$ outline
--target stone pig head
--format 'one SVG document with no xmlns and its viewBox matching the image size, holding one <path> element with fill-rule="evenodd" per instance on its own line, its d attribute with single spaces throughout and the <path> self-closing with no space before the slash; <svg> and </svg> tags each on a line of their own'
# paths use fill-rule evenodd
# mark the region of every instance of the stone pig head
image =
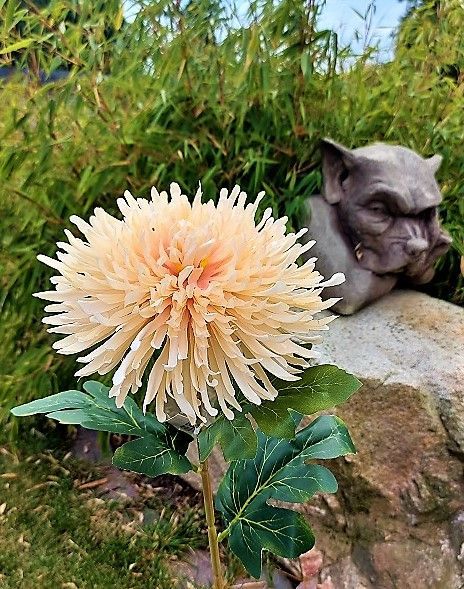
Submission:
<svg viewBox="0 0 464 589">
<path fill-rule="evenodd" d="M 328 204 L 336 208 L 340 225 L 361 267 L 378 275 L 401 275 L 410 282 L 420 284 L 430 281 L 434 274 L 434 261 L 447 250 L 452 239 L 440 228 L 437 206 L 442 200 L 440 190 L 434 176 L 440 165 L 442 158 L 438 154 L 426 160 L 406 147 L 378 144 L 351 150 L 326 138 L 321 144 L 323 163 L 324 191 L 323 195 Z"/>
</svg>

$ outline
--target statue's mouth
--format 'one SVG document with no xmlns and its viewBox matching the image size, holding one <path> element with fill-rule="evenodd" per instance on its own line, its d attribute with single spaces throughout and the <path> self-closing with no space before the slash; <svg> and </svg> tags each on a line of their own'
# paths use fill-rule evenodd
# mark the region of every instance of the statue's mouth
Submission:
<svg viewBox="0 0 464 589">
<path fill-rule="evenodd" d="M 377 254 L 371 250 L 364 248 L 363 244 L 359 242 L 354 249 L 355 256 L 360 266 L 380 276 L 393 275 L 404 275 L 412 280 L 416 280 L 421 276 L 428 273 L 433 267 L 433 260 L 425 252 L 419 256 L 412 258 L 406 255 L 403 256 L 400 265 L 388 264 L 388 260 L 384 260 L 383 265 Z"/>
<path fill-rule="evenodd" d="M 374 269 L 371 267 L 367 267 L 360 264 L 362 266 L 370 270 L 375 274 L 379 276 L 403 276 L 408 280 L 414 283 L 426 283 L 432 279 L 434 272 L 434 265 L 429 263 L 430 264 L 422 264 L 419 266 L 415 264 L 404 265 L 398 268 L 392 269 Z"/>
</svg>

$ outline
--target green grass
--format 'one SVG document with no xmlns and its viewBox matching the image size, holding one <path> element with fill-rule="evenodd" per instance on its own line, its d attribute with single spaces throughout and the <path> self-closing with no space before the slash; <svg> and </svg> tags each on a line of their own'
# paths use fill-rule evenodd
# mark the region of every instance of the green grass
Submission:
<svg viewBox="0 0 464 589">
<path fill-rule="evenodd" d="M 50 441 L 28 435 L 15 450 L 5 442 L 0 448 L 0 585 L 4 589 L 119 589 L 145 589 L 150 586 L 159 589 L 186 589 L 186 581 L 177 580 L 178 560 L 186 556 L 189 548 L 206 548 L 207 540 L 204 530 L 204 518 L 202 509 L 194 495 L 173 494 L 171 489 L 155 488 L 173 481 L 153 481 L 154 492 L 144 491 L 138 499 L 122 501 L 99 498 L 97 489 L 79 490 L 78 485 L 88 480 L 97 479 L 103 475 L 99 468 L 86 466 L 66 455 L 66 450 L 57 446 L 50 450 Z M 150 516 L 146 526 L 140 521 L 144 513 Z"/>
</svg>

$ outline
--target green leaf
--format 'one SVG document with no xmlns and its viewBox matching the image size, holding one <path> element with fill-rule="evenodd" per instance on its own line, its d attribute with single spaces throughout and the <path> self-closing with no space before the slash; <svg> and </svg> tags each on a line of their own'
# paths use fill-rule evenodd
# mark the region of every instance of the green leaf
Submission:
<svg viewBox="0 0 464 589">
<path fill-rule="evenodd" d="M 261 577 L 261 568 L 262 550 L 264 549 L 282 557 L 295 558 L 311 549 L 314 545 L 315 539 L 310 527 L 302 515 L 288 509 L 284 509 L 266 505 L 263 505 L 247 514 L 247 524 L 238 523 L 233 529 L 229 539 L 230 548 L 240 559 L 250 574 L 256 578 Z"/>
<path fill-rule="evenodd" d="M 171 438 L 173 448 L 161 439 L 152 435 L 148 434 L 143 437 L 126 443 L 116 450 L 112 460 L 113 464 L 119 468 L 143 474 L 154 477 L 164 473 L 177 474 L 185 473 L 191 470 L 192 466 L 189 460 L 175 449 L 175 437 Z"/>
<path fill-rule="evenodd" d="M 24 39 L 20 41 L 13 43 L 6 47 L 0 49 L 0 55 L 12 52 L 25 48 L 29 46 L 33 43 L 39 43 L 46 40 L 50 38 L 51 35 L 48 35 L 41 38 L 32 38 Z"/>
<path fill-rule="evenodd" d="M 337 483 L 331 472 L 321 465 L 306 463 L 311 458 L 332 458 L 354 452 L 355 448 L 345 425 L 339 418 L 332 416 L 321 416 L 299 432 L 293 440 L 268 437 L 258 430 L 258 447 L 256 455 L 253 459 L 235 461 L 230 466 L 220 485 L 216 499 L 217 509 L 222 512 L 227 528 L 231 550 L 238 556 L 248 571 L 255 577 L 259 577 L 261 570 L 261 550 L 268 550 L 284 557 L 292 558 L 310 549 L 314 543 L 314 538 L 309 527 L 301 516 L 290 510 L 284 510 L 269 506 L 266 502 L 271 499 L 294 503 L 306 502 L 317 492 L 337 492 Z"/>
<path fill-rule="evenodd" d="M 250 408 L 250 412 L 263 432 L 278 438 L 285 438 L 292 439 L 295 435 L 295 424 L 287 408 L 285 408 L 278 404 L 274 409 L 273 404 L 277 401 L 271 402 L 273 403 L 266 402 L 255 408 Z"/>
<path fill-rule="evenodd" d="M 214 423 L 200 433 L 198 438 L 200 461 L 203 462 L 207 459 L 216 444 L 219 443 L 223 451 L 224 457 L 227 462 L 240 459 L 254 458 L 257 448 L 257 437 L 254 429 L 248 418 L 244 415 L 237 415 L 233 420 L 229 420 L 222 415 Z"/>
<path fill-rule="evenodd" d="M 346 425 L 338 416 L 321 416 L 315 420 L 308 426 L 298 432 L 293 442 L 301 451 L 301 456 L 306 459 L 331 459 L 357 452 Z"/>
<path fill-rule="evenodd" d="M 88 396 L 81 392 L 80 391 L 70 390 L 39 399 L 30 402 L 13 408 L 10 412 L 15 416 L 20 417 L 57 411 L 71 407 L 76 408 L 80 408 L 88 406 L 90 402 Z"/>
<path fill-rule="evenodd" d="M 33 401 L 12 409 L 12 413 L 17 416 L 22 416 L 46 413 L 48 417 L 65 424 L 75 424 L 90 429 L 130 435 L 143 436 L 148 432 L 160 435 L 166 435 L 167 429 L 165 425 L 158 422 L 154 416 L 150 414 L 144 415 L 132 398 L 127 397 L 122 408 L 117 408 L 114 400 L 108 397 L 109 388 L 96 381 L 89 381 L 84 384 L 85 392 L 71 390 Z"/>
<path fill-rule="evenodd" d="M 35 39 L 31 38 L 29 38 L 14 43 L 0 49 L 0 55 L 18 50 L 27 47 L 33 43 Z"/>
<path fill-rule="evenodd" d="M 48 413 L 46 417 L 56 420 L 63 424 L 69 424 L 82 425 L 88 418 L 88 413 L 80 409 L 64 409 L 59 411 Z M 94 429 L 99 429 L 97 428 L 91 428 Z"/>
<path fill-rule="evenodd" d="M 312 59 L 312 55 L 309 53 L 303 53 L 301 54 L 300 63 L 302 73 L 305 78 L 310 74 L 312 73 L 313 68 Z"/>
<path fill-rule="evenodd" d="M 333 365 L 320 365 L 307 369 L 301 379 L 291 383 L 277 379 L 271 384 L 279 391 L 278 397 L 273 401 L 267 401 L 258 406 L 249 407 L 250 412 L 263 432 L 270 436 L 281 437 L 290 439 L 295 436 L 295 424 L 289 413 L 289 409 L 293 410 L 304 415 L 310 415 L 322 410 L 331 408 L 346 401 L 361 385 L 360 381 L 352 375 Z"/>
<path fill-rule="evenodd" d="M 177 430 L 173 427 L 158 422 L 152 414 L 144 415 L 132 398 L 127 397 L 121 408 L 116 407 L 115 401 L 108 396 L 109 388 L 96 381 L 89 381 L 84 384 L 85 392 L 75 391 L 67 391 L 28 403 L 13 409 L 12 413 L 17 416 L 31 415 L 45 412 L 49 418 L 55 419 L 64 424 L 76 424 L 89 429 L 138 436 L 138 439 L 130 441 L 116 450 L 112 463 L 123 469 L 154 476 L 164 473 L 178 474 L 187 472 L 193 467 L 184 455 L 192 438 L 189 434 Z"/>
</svg>

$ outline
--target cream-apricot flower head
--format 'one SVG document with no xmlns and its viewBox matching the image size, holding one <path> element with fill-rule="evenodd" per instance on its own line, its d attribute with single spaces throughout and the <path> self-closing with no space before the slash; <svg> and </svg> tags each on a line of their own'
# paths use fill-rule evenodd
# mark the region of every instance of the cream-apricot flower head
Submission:
<svg viewBox="0 0 464 589">
<path fill-rule="evenodd" d="M 75 375 L 105 374 L 116 368 L 110 393 L 120 407 L 129 392 L 134 394 L 142 385 L 143 375 L 147 372 L 144 408 L 153 401 L 159 421 L 166 421 L 166 403 L 173 398 L 181 414 L 194 424 L 218 413 L 218 408 L 231 420 L 234 415 L 230 407 L 241 410 L 235 396 L 237 387 L 252 404 L 278 395 L 268 375 L 291 381 L 299 378 L 313 352 L 302 344 L 316 341 L 315 332 L 326 329 L 332 317 L 314 318 L 317 313 L 333 305 L 334 299 L 323 302 L 320 295 L 323 287 L 341 283 L 345 277 L 338 273 L 327 281 L 315 270 L 315 258 L 299 266 L 296 261 L 314 242 L 301 245 L 297 241 L 307 230 L 286 234 L 286 218 L 273 219 L 269 208 L 257 225 L 254 218 L 263 193 L 252 203 L 246 205 L 246 194 L 237 186 L 229 193 L 222 189 L 216 206 L 212 200 L 202 203 L 200 187 L 192 203 L 173 182 L 169 194 L 152 189 L 152 200 L 135 198 L 128 192 L 117 202 L 123 218 L 119 220 L 98 207 L 88 223 L 75 216 L 70 218 L 85 237 L 85 241 L 66 231 L 68 242 L 60 242 L 56 260 L 42 255 L 37 258 L 58 271 L 60 275 L 50 278 L 56 290 L 38 293 L 38 297 L 53 302 L 44 309 L 54 314 L 44 319 L 51 332 L 66 335 L 53 346 L 61 354 L 76 354 L 94 348 L 77 360 L 85 365 Z"/>
</svg>

